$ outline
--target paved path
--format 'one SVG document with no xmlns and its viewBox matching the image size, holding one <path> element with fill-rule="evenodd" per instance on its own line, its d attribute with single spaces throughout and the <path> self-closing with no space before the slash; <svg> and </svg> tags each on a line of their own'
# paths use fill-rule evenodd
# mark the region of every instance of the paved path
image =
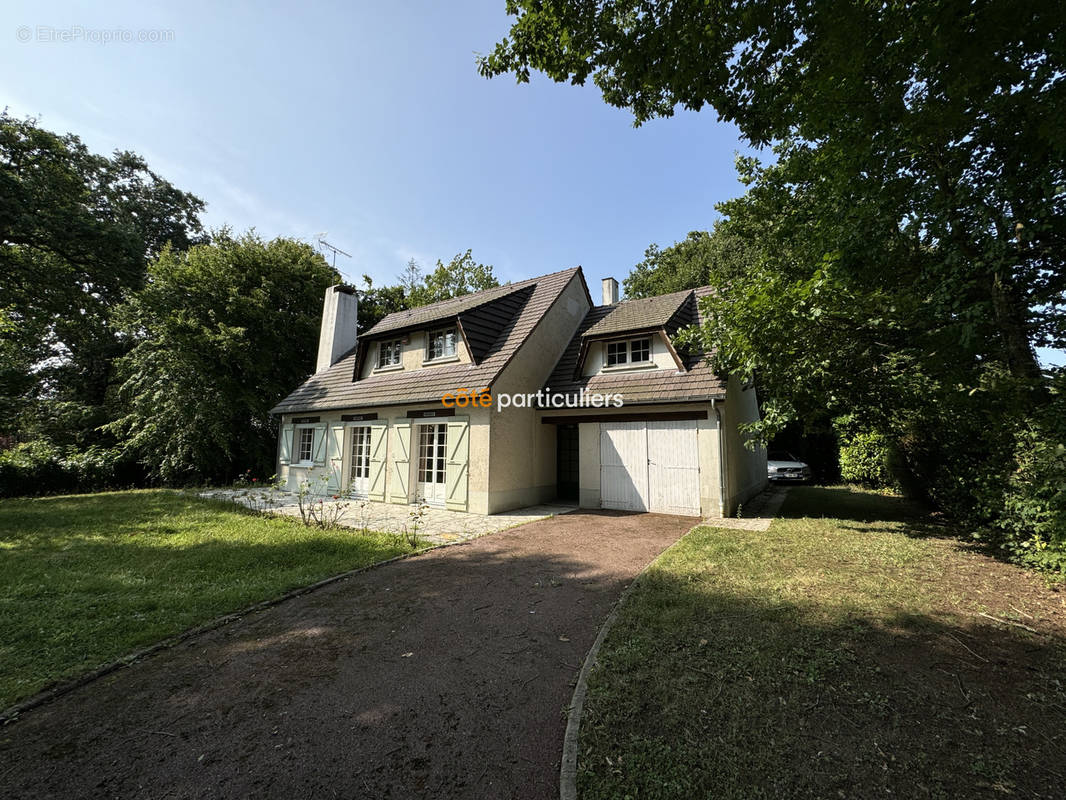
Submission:
<svg viewBox="0 0 1066 800">
<path fill-rule="evenodd" d="M 427 553 L 355 576 L 213 631 L 72 692 L 0 729 L 0 784 L 4 798 L 393 798 L 555 798 L 566 709 L 580 665 L 613 601 L 642 568 L 697 521 L 693 518 L 604 512 L 576 512 Z"/>
<path fill-rule="evenodd" d="M 786 485 L 770 484 L 765 490 L 741 506 L 739 517 L 727 518 L 716 517 L 704 520 L 703 524 L 712 527 L 756 531 L 767 531 L 779 511 L 790 487 Z"/>
<path fill-rule="evenodd" d="M 436 544 L 468 540 L 483 535 L 576 510 L 576 505 L 557 504 L 538 505 L 492 515 L 484 515 L 424 506 L 418 525 L 420 538 Z M 412 513 L 416 511 L 416 506 L 390 503 L 350 500 L 333 500 L 327 495 L 322 501 L 328 506 L 339 508 L 338 524 L 347 527 L 394 533 L 400 533 L 413 526 Z M 256 509 L 289 516 L 300 516 L 296 494 L 266 489 L 214 489 L 200 492 L 203 497 L 234 502 Z"/>
</svg>

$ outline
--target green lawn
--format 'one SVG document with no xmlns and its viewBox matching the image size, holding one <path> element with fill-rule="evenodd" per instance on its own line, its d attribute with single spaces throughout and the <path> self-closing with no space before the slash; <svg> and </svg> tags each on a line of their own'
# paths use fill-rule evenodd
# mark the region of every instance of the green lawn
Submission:
<svg viewBox="0 0 1066 800">
<path fill-rule="evenodd" d="M 1063 594 L 1033 575 L 974 551 L 902 500 L 850 489 L 794 488 L 770 531 L 758 533 L 700 527 L 664 554 L 638 584 L 606 640 L 592 676 L 581 729 L 578 784 L 581 798 L 858 798 L 1061 797 L 1066 783 L 1066 609 Z M 1030 627 L 1037 633 L 982 617 L 982 613 Z"/>
<path fill-rule="evenodd" d="M 77 675 L 137 649 L 253 603 L 345 571 L 411 551 L 397 536 L 305 528 L 295 520 L 262 517 L 228 506 L 169 491 L 138 491 L 0 501 L 0 707 L 7 706 L 55 681 Z"/>
</svg>

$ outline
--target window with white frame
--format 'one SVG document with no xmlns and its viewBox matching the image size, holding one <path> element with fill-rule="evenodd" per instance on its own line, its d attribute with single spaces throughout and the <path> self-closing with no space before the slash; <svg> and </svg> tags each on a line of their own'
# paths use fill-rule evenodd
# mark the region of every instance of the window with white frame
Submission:
<svg viewBox="0 0 1066 800">
<path fill-rule="evenodd" d="M 379 343 L 379 350 L 378 367 L 380 368 L 399 365 L 401 363 L 402 351 L 402 344 L 401 340 L 392 340 Z"/>
<path fill-rule="evenodd" d="M 641 338 L 637 339 L 606 342 L 606 366 L 610 367 L 631 364 L 644 364 L 650 362 L 650 338 Z"/>
<path fill-rule="evenodd" d="M 607 366 L 613 366 L 627 363 L 627 347 L 628 343 L 625 341 L 607 342 L 606 349 Z"/>
<path fill-rule="evenodd" d="M 456 355 L 456 328 L 452 327 L 438 330 L 430 332 L 428 339 L 427 358 L 430 361 Z"/>
<path fill-rule="evenodd" d="M 297 462 L 311 462 L 313 458 L 314 429 L 310 427 L 296 428 L 297 441 L 296 444 Z"/>
</svg>

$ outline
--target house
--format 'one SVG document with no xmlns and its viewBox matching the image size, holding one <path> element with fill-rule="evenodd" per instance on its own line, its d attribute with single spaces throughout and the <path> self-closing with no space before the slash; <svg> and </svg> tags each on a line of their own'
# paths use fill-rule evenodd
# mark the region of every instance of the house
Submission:
<svg viewBox="0 0 1066 800">
<path fill-rule="evenodd" d="M 704 353 L 686 352 L 677 345 L 678 332 L 701 319 L 697 301 L 710 290 L 705 288 L 620 303 L 617 280 L 603 280 L 603 304 L 594 306 L 581 268 L 574 268 L 386 316 L 363 335 L 356 338 L 357 296 L 350 287 L 334 286 L 326 291 L 316 373 L 272 410 L 281 417 L 277 475 L 290 491 L 312 477 L 327 481 L 331 491 L 346 490 L 373 501 L 407 504 L 420 500 L 450 509 L 489 514 L 550 501 L 573 501 L 582 507 L 657 511 L 706 517 L 725 516 L 766 485 L 766 451 L 745 448 L 738 425 L 758 418 L 755 389 L 714 373 Z"/>
</svg>

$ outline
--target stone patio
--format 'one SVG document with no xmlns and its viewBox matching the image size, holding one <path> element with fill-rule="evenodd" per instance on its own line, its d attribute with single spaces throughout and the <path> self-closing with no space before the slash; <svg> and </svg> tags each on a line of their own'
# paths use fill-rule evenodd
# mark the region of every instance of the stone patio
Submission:
<svg viewBox="0 0 1066 800">
<path fill-rule="evenodd" d="M 419 526 L 419 538 L 435 544 L 469 540 L 483 535 L 576 510 L 576 505 L 542 504 L 488 516 L 428 507 Z M 339 525 L 350 528 L 393 533 L 401 533 L 412 526 L 412 513 L 418 509 L 414 506 L 355 500 L 340 500 L 324 499 L 323 504 L 328 507 L 345 506 L 338 521 Z M 215 489 L 200 492 L 201 497 L 237 503 L 247 507 L 276 514 L 300 517 L 296 493 L 265 489 Z"/>
</svg>

